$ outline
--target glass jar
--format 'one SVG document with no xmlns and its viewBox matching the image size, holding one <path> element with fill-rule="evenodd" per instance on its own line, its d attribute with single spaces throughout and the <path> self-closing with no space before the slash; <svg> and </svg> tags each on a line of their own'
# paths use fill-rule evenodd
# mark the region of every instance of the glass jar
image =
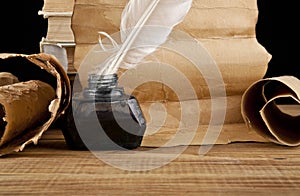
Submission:
<svg viewBox="0 0 300 196">
<path fill-rule="evenodd" d="M 88 80 L 88 87 L 83 90 L 82 92 L 73 94 L 72 103 L 72 107 L 69 108 L 66 115 L 66 121 L 62 130 L 66 141 L 69 148 L 77 150 L 87 149 L 94 150 L 128 149 L 134 149 L 140 146 L 146 127 L 146 122 L 136 97 L 125 94 L 124 89 L 118 86 L 118 78 L 116 74 L 108 75 L 102 75 L 90 74 Z"/>
</svg>

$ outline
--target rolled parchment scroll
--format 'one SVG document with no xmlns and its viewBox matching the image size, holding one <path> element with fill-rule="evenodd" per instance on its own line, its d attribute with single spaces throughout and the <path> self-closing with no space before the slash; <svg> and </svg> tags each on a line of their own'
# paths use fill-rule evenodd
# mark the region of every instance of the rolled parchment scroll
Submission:
<svg viewBox="0 0 300 196">
<path fill-rule="evenodd" d="M 12 74 L 8 72 L 0 72 L 0 86 L 3 86 L 13 84 L 19 82 L 18 78 Z"/>
<path fill-rule="evenodd" d="M 55 99 L 55 92 L 53 88 L 48 84 L 44 82 L 37 80 L 31 80 L 29 81 L 16 83 L 11 85 L 7 85 L 0 87 L 0 138 L 0 146 L 5 144 L 29 129 L 41 125 L 52 115 L 48 109 L 49 104 L 50 106 L 51 101 Z"/>
<path fill-rule="evenodd" d="M 54 56 L 44 53 L 28 55 L 20 54 L 12 54 L 2 53 L 0 56 L 0 117 L 0 156 L 15 152 L 22 151 L 26 145 L 32 143 L 36 144 L 43 134 L 64 112 L 70 103 L 71 95 L 71 91 L 70 82 L 67 75 L 59 61 Z"/>
<path fill-rule="evenodd" d="M 242 107 L 242 114 L 245 121 L 249 128 L 255 130 L 256 132 L 270 141 L 275 143 L 287 146 L 299 146 L 300 144 L 300 80 L 293 76 L 279 76 L 281 77 L 267 78 L 263 79 L 256 82 L 247 89 L 242 98 L 241 109 Z M 282 100 L 288 100 L 288 104 L 283 106 Z M 288 110 L 286 106 L 292 106 L 293 110 Z"/>
</svg>

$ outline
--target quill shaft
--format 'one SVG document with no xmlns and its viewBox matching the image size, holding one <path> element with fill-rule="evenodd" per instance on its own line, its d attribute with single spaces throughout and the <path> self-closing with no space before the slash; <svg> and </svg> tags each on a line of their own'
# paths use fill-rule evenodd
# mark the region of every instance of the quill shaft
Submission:
<svg viewBox="0 0 300 196">
<path fill-rule="evenodd" d="M 153 0 L 151 2 L 146 10 L 135 26 L 130 33 L 127 38 L 122 45 L 122 46 L 116 55 L 116 56 L 112 62 L 108 67 L 109 68 L 104 74 L 114 73 L 121 63 L 125 56 L 127 52 L 130 48 L 134 42 L 136 37 L 137 37 L 142 28 L 145 24 L 153 12 L 160 1 L 161 0 Z"/>
</svg>

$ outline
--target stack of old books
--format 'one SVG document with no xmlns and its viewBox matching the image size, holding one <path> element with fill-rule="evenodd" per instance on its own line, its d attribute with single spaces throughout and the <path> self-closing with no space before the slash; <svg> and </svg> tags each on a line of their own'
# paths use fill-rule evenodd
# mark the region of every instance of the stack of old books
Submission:
<svg viewBox="0 0 300 196">
<path fill-rule="evenodd" d="M 46 53 L 54 55 L 61 63 L 64 67 L 66 71 L 71 72 L 77 72 L 74 68 L 73 63 L 75 44 L 73 32 L 71 28 L 71 20 L 73 12 L 74 0 L 44 0 L 44 4 L 42 8 L 38 14 L 43 16 L 48 21 L 48 25 L 46 37 L 43 37 L 40 43 L 40 51 Z"/>
<path fill-rule="evenodd" d="M 241 114 L 241 101 L 243 93 L 252 83 L 264 77 L 271 56 L 257 40 L 255 31 L 258 15 L 257 0 L 220 0 L 216 1 L 194 0 L 190 11 L 183 22 L 175 28 L 173 42 L 180 51 L 186 52 L 187 56 L 181 55 L 167 48 L 161 48 L 152 55 L 158 65 L 145 64 L 136 69 L 120 71 L 120 74 L 127 76 L 122 84 L 128 92 L 136 96 L 141 106 L 147 121 L 147 129 L 142 145 L 147 146 L 163 146 L 195 144 L 226 144 L 231 142 L 252 141 L 266 141 L 261 136 L 247 128 Z M 82 83 L 85 87 L 89 68 L 80 69 L 86 57 L 98 42 L 98 32 L 103 31 L 111 35 L 117 33 L 120 29 L 121 13 L 128 0 L 111 1 L 103 0 L 76 0 L 72 20 L 72 28 L 76 42 L 74 58 L 74 67 L 80 71 Z M 203 50 L 197 58 L 203 64 L 199 68 L 189 57 L 189 53 L 197 52 L 199 45 Z M 194 41 L 181 42 L 180 36 L 185 40 L 186 36 L 177 32 L 184 32 L 200 44 L 196 46 Z M 184 81 L 177 76 L 182 74 L 184 79 L 188 79 L 192 87 L 192 92 L 183 85 Z M 125 86 L 133 80 L 137 85 Z M 193 135 L 192 140 L 187 143 L 187 139 Z M 212 61 L 207 60 L 207 54 L 211 57 Z M 224 122 L 222 118 L 222 112 L 225 112 Z M 226 90 L 222 94 L 222 86 Z M 145 78 L 150 79 L 145 82 Z"/>
</svg>

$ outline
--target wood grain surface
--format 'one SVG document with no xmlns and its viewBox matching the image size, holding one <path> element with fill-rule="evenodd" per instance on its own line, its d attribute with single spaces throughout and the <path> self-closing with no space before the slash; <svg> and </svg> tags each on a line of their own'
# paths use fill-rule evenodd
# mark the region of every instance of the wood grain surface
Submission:
<svg viewBox="0 0 300 196">
<path fill-rule="evenodd" d="M 237 143 L 226 145 L 214 145 L 209 152 L 203 156 L 199 156 L 199 146 L 190 146 L 179 156 L 169 163 L 157 168 L 143 171 L 131 171 L 113 166 L 104 162 L 89 151 L 72 151 L 67 148 L 63 136 L 59 130 L 48 130 L 36 146 L 32 145 L 21 152 L 11 154 L 0 158 L 0 195 L 255 195 L 298 195 L 300 190 L 300 147 L 285 147 L 270 143 Z M 164 157 L 177 153 L 178 147 L 171 147 L 149 156 L 142 157 L 145 165 L 156 163 Z M 114 155 L 115 159 L 122 158 L 124 152 L 120 151 L 109 152 Z M 141 148 L 130 153 L 154 150 L 150 148 Z"/>
</svg>

